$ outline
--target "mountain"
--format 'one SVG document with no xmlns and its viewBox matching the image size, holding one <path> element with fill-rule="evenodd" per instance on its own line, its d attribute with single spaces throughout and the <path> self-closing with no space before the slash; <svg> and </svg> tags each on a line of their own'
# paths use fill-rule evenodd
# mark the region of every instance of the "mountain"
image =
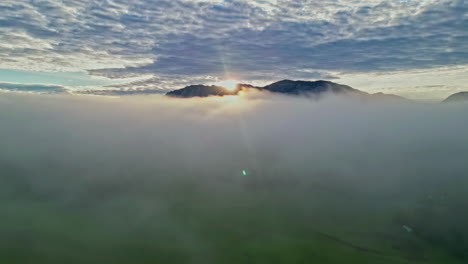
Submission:
<svg viewBox="0 0 468 264">
<path fill-rule="evenodd" d="M 172 91 L 167 93 L 166 95 L 172 97 L 188 98 L 195 97 L 221 96 L 232 95 L 237 95 L 240 90 L 239 87 L 236 90 L 232 91 L 220 86 L 210 85 L 212 86 L 200 85 L 192 85 L 181 89 Z"/>
<path fill-rule="evenodd" d="M 442 102 L 442 103 L 446 103 L 463 102 L 468 102 L 468 92 L 461 92 L 451 95 Z"/>
<path fill-rule="evenodd" d="M 260 89 L 272 92 L 288 94 L 297 95 L 303 95 L 318 94 L 326 92 L 339 93 L 365 93 L 360 91 L 349 86 L 339 84 L 328 81 L 318 80 L 320 81 L 301 81 L 283 80 L 270 84 Z"/>
<path fill-rule="evenodd" d="M 232 91 L 220 86 L 193 85 L 166 93 L 167 96 L 183 98 L 216 96 L 237 95 L 241 90 L 256 89 L 262 91 L 266 91 L 274 93 L 279 93 L 291 95 L 306 96 L 316 96 L 326 93 L 343 94 L 355 96 L 363 99 L 391 101 L 402 101 L 408 99 L 394 95 L 381 93 L 371 94 L 355 89 L 349 86 L 321 80 L 317 81 L 302 81 L 282 80 L 263 87 L 258 87 L 247 84 L 238 84 L 236 89 Z"/>
<path fill-rule="evenodd" d="M 365 93 L 347 86 L 327 81 L 300 81 L 282 80 L 263 87 L 258 87 L 247 84 L 238 84 L 236 89 L 232 91 L 220 86 L 210 85 L 212 86 L 200 85 L 192 85 L 181 89 L 168 92 L 166 95 L 173 97 L 189 98 L 193 97 L 222 96 L 227 95 L 236 95 L 243 89 L 255 89 L 278 93 L 297 95 L 314 95 L 326 92 L 341 93 L 346 93 L 367 94 Z"/>
</svg>

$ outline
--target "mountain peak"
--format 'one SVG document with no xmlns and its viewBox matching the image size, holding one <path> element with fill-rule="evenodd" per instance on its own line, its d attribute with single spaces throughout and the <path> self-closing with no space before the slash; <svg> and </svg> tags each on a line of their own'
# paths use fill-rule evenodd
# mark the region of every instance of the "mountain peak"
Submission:
<svg viewBox="0 0 468 264">
<path fill-rule="evenodd" d="M 184 98 L 199 97 L 217 96 L 238 95 L 239 92 L 246 89 L 255 89 L 261 91 L 266 91 L 270 92 L 296 96 L 319 96 L 327 93 L 347 95 L 367 100 L 392 101 L 408 101 L 408 99 L 399 96 L 388 94 L 379 93 L 375 94 L 370 94 L 353 88 L 349 86 L 323 80 L 311 81 L 295 81 L 286 79 L 284 80 L 278 81 L 263 87 L 259 87 L 248 84 L 237 84 L 236 89 L 230 90 L 220 86 L 213 85 L 209 86 L 205 85 L 191 85 L 181 89 L 169 92 L 165 95 L 172 97 Z"/>
<path fill-rule="evenodd" d="M 321 80 L 315 81 L 302 81 L 282 80 L 263 87 L 262 90 L 266 90 L 272 92 L 283 93 L 297 95 L 318 94 L 326 92 L 341 93 L 365 93 L 360 91 L 349 86 L 343 85 L 328 81 Z"/>
<path fill-rule="evenodd" d="M 197 97 L 220 96 L 237 95 L 239 91 L 239 86 L 236 90 L 232 91 L 220 86 L 213 85 L 209 86 L 200 84 L 198 85 L 191 85 L 181 89 L 172 91 L 167 93 L 166 95 L 172 97 L 186 98 Z"/>
<path fill-rule="evenodd" d="M 181 89 L 172 91 L 167 93 L 167 96 L 184 98 L 197 97 L 219 96 L 232 95 L 237 95 L 242 89 L 249 88 L 268 91 L 270 92 L 294 95 L 309 95 L 318 94 L 326 92 L 341 93 L 348 93 L 365 94 L 365 93 L 347 86 L 328 81 L 321 80 L 315 81 L 295 81 L 285 79 L 263 87 L 258 87 L 247 84 L 237 84 L 237 88 L 232 91 L 220 86 L 213 85 L 209 86 L 205 85 L 191 85 Z"/>
<path fill-rule="evenodd" d="M 468 102 L 468 92 L 460 92 L 451 95 L 442 102 L 442 103 L 446 103 L 463 102 Z"/>
</svg>

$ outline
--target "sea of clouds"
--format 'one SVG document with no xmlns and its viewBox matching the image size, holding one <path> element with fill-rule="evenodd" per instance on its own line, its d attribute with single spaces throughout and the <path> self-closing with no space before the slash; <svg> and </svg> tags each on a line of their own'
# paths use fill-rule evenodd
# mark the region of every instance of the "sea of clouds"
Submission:
<svg viewBox="0 0 468 264">
<path fill-rule="evenodd" d="M 318 100 L 252 92 L 238 97 L 194 99 L 175 99 L 157 95 L 118 97 L 0 93 L 0 202 L 12 209 L 4 214 L 24 220 L 26 211 L 37 212 L 36 206 L 52 205 L 58 218 L 64 212 L 84 212 L 92 219 L 105 219 L 120 228 L 112 229 L 117 234 L 127 234 L 160 225 L 174 231 L 173 235 L 193 244 L 202 243 L 203 237 L 190 232 L 188 227 L 172 219 L 171 207 L 178 202 L 190 207 L 191 203 L 200 205 L 200 201 L 189 197 L 202 195 L 206 204 L 216 203 L 215 207 L 230 210 L 233 202 L 260 192 L 285 195 L 291 204 L 300 204 L 300 212 L 312 211 L 322 206 L 333 208 L 334 212 L 352 216 L 348 206 L 359 205 L 379 211 L 388 208 L 411 206 L 429 200 L 437 205 L 431 209 L 433 222 L 404 216 L 395 218 L 398 225 L 414 223 L 412 228 L 421 230 L 421 238 L 436 237 L 440 244 L 450 249 L 452 237 L 445 237 L 445 230 L 455 230 L 458 237 L 468 238 L 468 231 L 465 225 L 468 215 L 459 208 L 467 205 L 465 192 L 468 181 L 468 124 L 466 117 L 467 105 L 428 104 L 409 102 L 364 102 L 360 100 L 330 96 Z M 7 232 L 6 237 L 27 248 L 38 246 L 24 241 L 31 232 L 21 229 L 15 233 L 7 233 L 13 227 L 0 224 L 0 231 Z M 322 191 L 334 196 L 333 201 L 316 197 Z M 14 205 L 19 201 L 35 205 L 30 208 Z M 29 224 L 36 220 L 32 212 Z"/>
</svg>

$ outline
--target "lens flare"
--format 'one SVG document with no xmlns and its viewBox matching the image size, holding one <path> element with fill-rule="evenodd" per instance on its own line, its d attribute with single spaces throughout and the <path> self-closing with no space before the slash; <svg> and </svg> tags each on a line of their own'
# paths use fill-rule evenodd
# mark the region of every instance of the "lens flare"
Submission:
<svg viewBox="0 0 468 264">
<path fill-rule="evenodd" d="M 239 81 L 233 80 L 222 80 L 224 81 L 217 82 L 215 85 L 221 86 L 231 91 L 234 91 L 236 89 L 238 82 Z"/>
</svg>

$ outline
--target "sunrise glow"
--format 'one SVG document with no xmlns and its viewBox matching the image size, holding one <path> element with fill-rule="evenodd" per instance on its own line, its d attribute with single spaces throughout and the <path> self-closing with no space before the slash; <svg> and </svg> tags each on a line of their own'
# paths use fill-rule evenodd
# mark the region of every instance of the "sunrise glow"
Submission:
<svg viewBox="0 0 468 264">
<path fill-rule="evenodd" d="M 233 80 L 222 80 L 224 81 L 217 82 L 215 85 L 221 86 L 231 91 L 234 91 L 236 89 L 238 82 L 239 81 Z"/>
</svg>

